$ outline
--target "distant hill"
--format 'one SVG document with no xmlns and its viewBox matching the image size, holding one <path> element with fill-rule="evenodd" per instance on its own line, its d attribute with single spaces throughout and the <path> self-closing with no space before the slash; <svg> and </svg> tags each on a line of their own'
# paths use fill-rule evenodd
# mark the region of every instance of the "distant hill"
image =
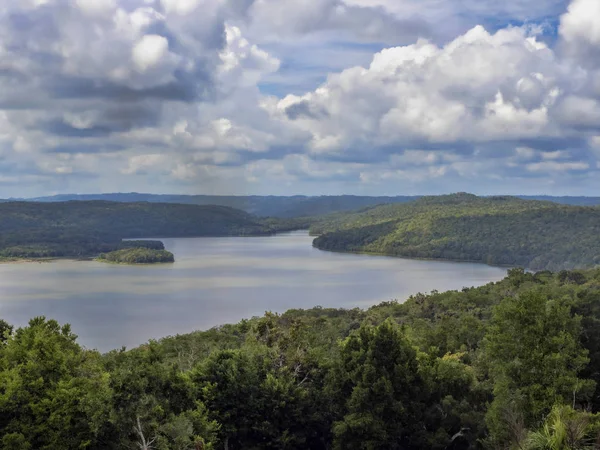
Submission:
<svg viewBox="0 0 600 450">
<path fill-rule="evenodd" d="M 14 199 L 0 200 L 0 202 L 15 201 L 53 202 L 102 200 L 120 202 L 136 202 L 169 203 L 204 205 L 220 205 L 242 210 L 261 217 L 271 217 L 290 218 L 319 216 L 339 212 L 345 212 L 382 204 L 390 204 L 405 203 L 417 200 L 420 196 L 360 196 L 350 195 L 328 196 L 226 196 L 204 195 L 162 195 L 138 193 L 110 193 L 108 194 L 93 194 L 85 195 L 69 194 L 27 199 Z M 522 199 L 550 201 L 556 203 L 586 206 L 600 205 L 600 197 L 566 197 L 538 196 L 517 196 Z"/>
<path fill-rule="evenodd" d="M 600 205 L 600 197 L 572 196 L 550 196 L 540 195 L 538 196 L 518 196 L 518 198 L 529 200 L 548 201 L 556 203 L 563 204 L 581 206 L 596 206 Z"/>
<path fill-rule="evenodd" d="M 376 253 L 406 257 L 482 262 L 495 265 L 521 266 L 536 270 L 548 269 L 554 270 L 600 266 L 600 208 L 561 205 L 550 202 L 525 200 L 514 197 L 482 197 L 461 193 L 452 195 L 433 197 L 423 197 L 409 204 L 379 206 L 352 213 L 334 215 L 313 224 L 310 232 L 321 235 L 313 242 L 315 246 L 323 250 Z"/>
<path fill-rule="evenodd" d="M 271 234 L 274 230 L 246 212 L 222 206 L 209 206 L 160 203 L 124 203 L 100 201 L 70 201 L 53 203 L 11 202 L 0 204 L 0 257 L 90 256 L 117 249 L 121 240 L 127 238 L 261 235 Z"/>
<path fill-rule="evenodd" d="M 286 218 L 305 217 L 321 215 L 342 211 L 350 211 L 369 206 L 392 203 L 403 203 L 415 200 L 419 197 L 405 196 L 388 197 L 384 196 L 375 197 L 347 195 L 337 196 L 223 196 L 201 195 L 161 195 L 137 193 L 114 193 L 112 194 L 97 194 L 83 195 L 69 194 L 27 199 L 7 199 L 1 201 L 28 201 L 48 203 L 48 202 L 85 201 L 99 200 L 119 202 L 136 202 L 169 203 L 204 205 L 220 205 L 242 210 L 248 213 L 263 217 L 275 217 Z"/>
</svg>

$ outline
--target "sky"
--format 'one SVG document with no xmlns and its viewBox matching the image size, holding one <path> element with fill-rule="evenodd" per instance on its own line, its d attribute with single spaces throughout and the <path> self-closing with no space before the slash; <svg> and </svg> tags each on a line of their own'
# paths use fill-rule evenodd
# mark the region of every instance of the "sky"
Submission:
<svg viewBox="0 0 600 450">
<path fill-rule="evenodd" d="M 192 194 L 325 195 L 416 195 L 464 191 L 480 194 L 600 195 L 600 0 L 175 0 L 5 0 L 0 3 L 0 198 L 37 196 L 64 193 L 135 192 Z"/>
</svg>

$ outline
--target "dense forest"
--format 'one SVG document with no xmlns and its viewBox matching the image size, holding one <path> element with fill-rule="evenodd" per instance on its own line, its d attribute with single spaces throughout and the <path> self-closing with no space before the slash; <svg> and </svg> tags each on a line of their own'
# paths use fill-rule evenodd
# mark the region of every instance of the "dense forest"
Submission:
<svg viewBox="0 0 600 450">
<path fill-rule="evenodd" d="M 294 218 L 258 217 L 230 207 L 148 202 L 130 203 L 99 201 L 77 201 L 41 203 L 23 202 L 0 203 L 0 258 L 90 257 L 119 250 L 125 246 L 147 247 L 151 244 L 129 245 L 122 240 L 130 238 L 269 235 L 277 232 L 310 228 L 311 232 L 320 236 L 313 242 L 316 247 L 324 250 L 378 253 L 406 257 L 484 262 L 488 264 L 525 267 L 535 270 L 556 270 L 594 267 L 600 263 L 600 207 L 567 206 L 545 201 L 524 200 L 513 197 L 478 197 L 468 194 L 455 194 L 447 196 L 423 197 L 411 202 L 366 207 L 354 212 L 339 212 L 326 215 Z"/>
<path fill-rule="evenodd" d="M 0 448 L 8 450 L 45 449 L 159 449 L 518 449 L 527 450 L 599 448 L 600 419 L 600 270 L 530 273 L 512 268 L 504 280 L 477 288 L 414 295 L 403 303 L 389 301 L 365 310 L 310 309 L 270 314 L 205 331 L 165 338 L 128 351 L 121 349 L 103 355 L 80 346 L 70 327 L 39 316 L 19 330 L 0 320 Z"/>
<path fill-rule="evenodd" d="M 320 216 L 338 212 L 345 212 L 367 207 L 384 204 L 407 203 L 418 199 L 423 196 L 360 196 L 352 195 L 306 196 L 301 195 L 291 196 L 230 196 L 208 195 L 182 195 L 131 193 L 108 193 L 106 194 L 66 194 L 26 199 L 5 199 L 0 202 L 11 201 L 53 202 L 102 200 L 106 201 L 127 202 L 176 203 L 182 204 L 217 205 L 236 208 L 261 217 L 291 218 Z M 528 196 L 523 195 L 515 197 L 530 200 L 542 200 L 562 204 L 585 206 L 591 206 L 600 205 L 600 197 L 572 196 L 565 196 L 559 197 L 543 195 L 537 196 Z"/>
<path fill-rule="evenodd" d="M 338 213 L 312 223 L 311 232 L 320 236 L 313 242 L 317 248 L 336 251 L 367 252 L 407 257 L 481 262 L 494 265 L 520 266 L 536 270 L 554 270 L 595 267 L 600 264 L 600 208 L 560 205 L 548 202 L 524 200 L 512 197 L 481 197 L 463 193 L 444 196 L 424 197 L 414 202 L 401 205 L 384 205 L 350 213 Z"/>
<path fill-rule="evenodd" d="M 343 211 L 349 211 L 374 205 L 392 203 L 403 203 L 415 200 L 419 197 L 409 196 L 371 196 L 342 195 L 336 196 L 231 196 L 207 195 L 164 195 L 136 193 L 114 193 L 112 194 L 97 194 L 81 195 L 69 194 L 29 199 L 19 199 L 19 201 L 50 202 L 81 201 L 91 201 L 98 200 L 118 202 L 135 202 L 168 203 L 203 205 L 216 205 L 229 207 L 241 210 L 260 217 L 292 218 L 318 216 Z M 15 201 L 15 199 L 10 199 L 1 201 Z"/>
<path fill-rule="evenodd" d="M 174 256 L 171 252 L 164 250 L 159 250 L 142 247 L 131 247 L 133 248 L 128 248 L 100 254 L 97 259 L 102 262 L 121 264 L 145 264 L 166 263 L 170 263 L 174 262 Z"/>
<path fill-rule="evenodd" d="M 128 244 L 121 240 L 129 238 L 261 235 L 271 234 L 278 228 L 265 223 L 245 212 L 226 207 L 151 203 L 123 203 L 99 201 L 80 202 L 75 201 L 60 203 L 9 202 L 0 204 L 0 257 L 10 258 L 19 257 L 31 258 L 38 257 L 79 257 L 92 256 L 130 246 L 145 247 L 151 244 Z"/>
</svg>

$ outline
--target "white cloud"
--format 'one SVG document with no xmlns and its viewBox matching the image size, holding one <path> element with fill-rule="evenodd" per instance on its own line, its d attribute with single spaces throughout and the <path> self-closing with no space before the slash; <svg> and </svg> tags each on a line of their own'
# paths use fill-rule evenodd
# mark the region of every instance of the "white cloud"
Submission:
<svg viewBox="0 0 600 450">
<path fill-rule="evenodd" d="M 277 41 L 281 39 L 297 38 L 308 34 L 323 33 L 322 37 L 326 38 L 326 33 L 337 32 L 336 38 L 351 36 L 363 40 L 390 41 L 394 42 L 412 40 L 421 35 L 429 36 L 432 32 L 431 27 L 421 17 L 413 16 L 393 17 L 380 8 L 365 8 L 349 4 L 340 0 L 255 0 L 247 3 L 249 7 L 246 16 L 249 32 L 254 36 L 260 36 L 266 41 Z"/>
<path fill-rule="evenodd" d="M 161 0 L 162 5 L 167 13 L 175 13 L 181 15 L 185 15 L 190 13 L 194 11 L 200 4 L 200 0 Z"/>
<path fill-rule="evenodd" d="M 194 166 L 191 164 L 178 163 L 175 168 L 171 172 L 172 176 L 176 179 L 181 180 L 189 180 L 193 179 L 197 176 L 197 172 Z"/>
<path fill-rule="evenodd" d="M 596 0 L 573 0 L 570 4 L 567 12 L 561 18 L 559 31 L 562 38 L 569 43 L 580 45 L 591 45 L 596 46 L 600 45 L 600 3 Z"/>
<path fill-rule="evenodd" d="M 323 112 L 317 117 L 306 114 L 292 119 L 295 125 L 313 134 L 314 149 L 335 152 L 354 146 L 400 145 L 414 141 L 438 143 L 448 143 L 460 141 L 492 141 L 500 139 L 518 139 L 548 134 L 548 111 L 554 104 L 559 93 L 560 73 L 551 50 L 517 28 L 503 30 L 491 35 L 479 26 L 443 47 L 438 47 L 426 41 L 420 41 L 414 45 L 383 50 L 375 55 L 369 68 L 352 68 L 329 77 L 327 82 L 315 91 L 302 96 L 290 96 L 281 100 L 272 114 L 276 116 L 302 104 L 306 110 Z M 535 88 L 525 88 L 525 80 L 536 80 Z M 325 138 L 328 145 L 321 145 Z"/>
<path fill-rule="evenodd" d="M 541 155 L 542 159 L 549 160 L 553 160 L 568 159 L 570 156 L 569 151 L 557 150 L 555 151 L 547 152 L 543 152 Z"/>
<path fill-rule="evenodd" d="M 306 0 L 110 0 L 99 2 L 88 0 L 30 0 L 0 5 L 0 175 L 15 172 L 36 182 L 30 190 L 63 190 L 78 183 L 88 190 L 222 190 L 227 192 L 250 185 L 267 192 L 280 184 L 289 192 L 337 186 L 352 192 L 365 186 L 399 192 L 404 188 L 469 190 L 474 185 L 511 186 L 535 189 L 546 182 L 572 190 L 584 179 L 591 185 L 600 150 L 600 46 L 598 0 L 574 0 L 560 20 L 558 44 L 549 46 L 539 34 L 543 24 L 498 29 L 473 26 L 473 21 L 502 17 L 524 20 L 562 12 L 558 0 L 499 2 L 466 0 L 455 4 L 436 0 Z M 310 86 L 299 92 L 298 83 Z"/>
<path fill-rule="evenodd" d="M 280 68 L 280 61 L 258 47 L 252 44 L 246 39 L 242 35 L 241 31 L 238 27 L 226 25 L 226 46 L 220 54 L 221 64 L 218 69 L 219 84 L 227 89 L 235 89 L 241 87 L 247 87 L 254 86 L 267 74 L 275 72 Z"/>
<path fill-rule="evenodd" d="M 588 98 L 576 95 L 569 95 L 562 100 L 557 110 L 557 115 L 563 123 L 584 127 L 596 127 L 600 126 L 600 102 L 592 98 Z"/>
<path fill-rule="evenodd" d="M 589 169 L 589 164 L 584 162 L 568 162 L 546 161 L 535 163 L 526 165 L 528 171 L 535 172 L 553 172 L 576 171 L 580 171 Z"/>
<path fill-rule="evenodd" d="M 536 150 L 533 149 L 528 147 L 518 147 L 515 149 L 515 153 L 518 159 L 525 160 L 529 160 L 534 158 L 537 154 Z"/>
<path fill-rule="evenodd" d="M 143 171 L 157 171 L 164 170 L 165 166 L 169 161 L 166 155 L 162 154 L 145 154 L 143 155 L 137 155 L 129 158 L 127 167 L 121 169 L 121 173 L 128 175 L 137 174 Z"/>
<path fill-rule="evenodd" d="M 132 59 L 137 69 L 142 72 L 154 67 L 159 64 L 161 60 L 168 52 L 168 42 L 165 37 L 156 35 L 145 35 L 134 45 L 132 52 Z"/>
<path fill-rule="evenodd" d="M 75 0 L 75 4 L 87 15 L 94 16 L 105 16 L 109 15 L 114 12 L 117 7 L 116 0 Z"/>
</svg>

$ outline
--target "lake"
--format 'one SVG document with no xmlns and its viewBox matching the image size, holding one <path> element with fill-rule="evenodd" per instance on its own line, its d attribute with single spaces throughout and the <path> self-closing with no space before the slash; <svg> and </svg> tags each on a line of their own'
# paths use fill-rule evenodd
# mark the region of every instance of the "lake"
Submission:
<svg viewBox="0 0 600 450">
<path fill-rule="evenodd" d="M 169 265 L 131 266 L 106 264 L 93 261 L 72 261 L 62 260 L 44 263 L 0 264 L 0 318 L 18 326 L 25 325 L 31 317 L 42 315 L 71 325 L 81 344 L 104 351 L 115 348 L 136 346 L 150 339 L 212 327 L 262 314 L 266 311 L 281 312 L 293 308 L 310 308 L 316 306 L 345 308 L 364 307 L 393 299 L 402 300 L 418 292 L 442 291 L 480 285 L 503 278 L 507 270 L 480 264 L 412 260 L 388 257 L 324 252 L 312 247 L 312 238 L 305 232 L 295 232 L 268 237 L 192 238 L 162 239 L 167 249 L 174 253 L 177 262 Z"/>
</svg>

